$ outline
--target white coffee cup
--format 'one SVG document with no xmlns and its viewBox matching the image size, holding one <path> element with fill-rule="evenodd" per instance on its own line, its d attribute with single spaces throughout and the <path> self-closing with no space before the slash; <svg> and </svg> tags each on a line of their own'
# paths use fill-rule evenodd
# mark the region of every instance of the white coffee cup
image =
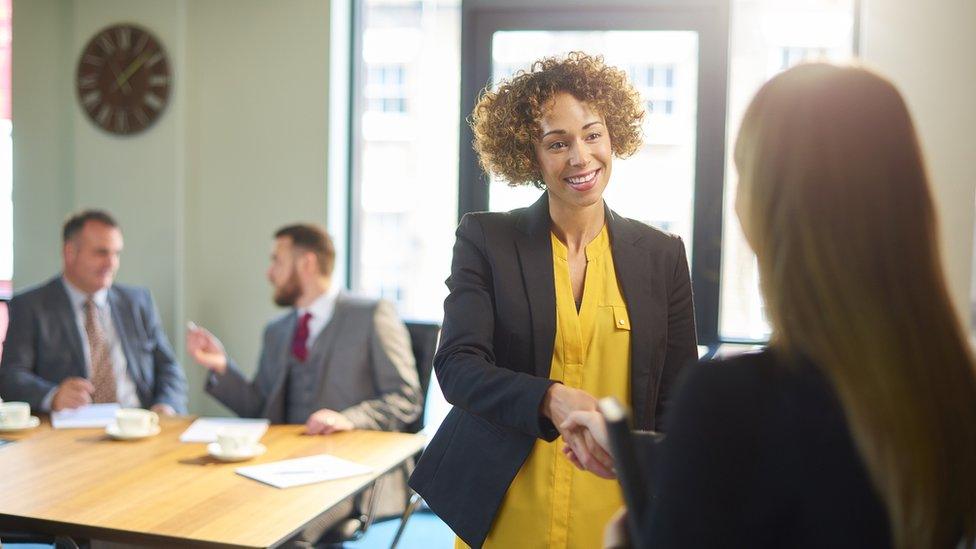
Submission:
<svg viewBox="0 0 976 549">
<path fill-rule="evenodd" d="M 30 405 L 26 402 L 20 402 L 13 401 L 9 402 L 0 402 L 0 425 L 7 427 L 21 427 L 27 425 L 30 420 Z"/>
<path fill-rule="evenodd" d="M 217 441 L 220 447 L 222 453 L 229 455 L 242 455 L 251 453 L 254 451 L 260 436 L 252 431 L 232 428 L 222 428 L 217 435 Z"/>
<path fill-rule="evenodd" d="M 120 432 L 124 435 L 140 435 L 149 433 L 152 429 L 158 425 L 159 419 L 157 414 L 151 411 L 137 408 L 120 409 L 116 413 L 116 422 Z"/>
</svg>

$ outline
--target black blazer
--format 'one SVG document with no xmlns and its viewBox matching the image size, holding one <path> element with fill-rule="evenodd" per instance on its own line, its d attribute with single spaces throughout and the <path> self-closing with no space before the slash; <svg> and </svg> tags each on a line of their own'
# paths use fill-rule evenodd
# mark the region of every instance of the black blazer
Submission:
<svg viewBox="0 0 976 549">
<path fill-rule="evenodd" d="M 653 548 L 717 547 L 876 548 L 892 547 L 887 515 L 849 431 L 844 412 L 829 381 L 815 365 L 803 359 L 787 360 L 769 350 L 714 363 L 703 363 L 687 369 L 676 389 L 666 437 L 653 451 L 656 495 L 640 523 L 646 545 Z M 641 447 L 652 444 L 646 437 L 636 437 Z"/>
<path fill-rule="evenodd" d="M 549 378 L 555 334 L 556 313 L 548 196 L 546 192 L 533 206 L 504 213 L 465 214 L 458 227 L 440 345 L 433 364 L 445 397 L 454 406 L 425 450 L 409 482 L 422 498 L 471 547 L 481 546 L 507 489 L 538 438 L 552 441 L 559 435 L 553 424 L 538 413 L 545 393 L 553 382 Z M 631 398 L 638 427 L 653 430 L 660 424 L 672 383 L 682 367 L 697 360 L 697 350 L 691 285 L 683 243 L 680 239 L 606 210 L 614 266 L 631 320 Z"/>
<path fill-rule="evenodd" d="M 44 397 L 67 377 L 86 377 L 85 355 L 71 302 L 59 275 L 43 284 L 18 294 L 9 304 L 9 324 L 0 365 L 0 396 L 6 400 L 24 400 L 34 409 L 39 409 Z M 128 373 L 134 382 L 141 405 L 146 408 L 159 403 L 169 404 L 177 413 L 187 413 L 187 381 L 163 330 L 155 304 L 148 289 L 118 284 L 109 287 L 108 300 L 114 325 L 126 359 Z"/>
</svg>

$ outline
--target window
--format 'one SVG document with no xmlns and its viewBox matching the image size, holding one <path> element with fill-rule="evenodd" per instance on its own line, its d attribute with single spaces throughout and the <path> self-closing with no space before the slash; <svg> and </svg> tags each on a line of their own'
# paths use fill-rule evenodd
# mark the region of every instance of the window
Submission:
<svg viewBox="0 0 976 549">
<path fill-rule="evenodd" d="M 730 57 L 729 115 L 722 258 L 719 338 L 725 341 L 765 341 L 770 332 L 759 289 L 757 264 L 754 256 L 745 241 L 733 210 L 737 177 L 731 158 L 736 133 L 745 110 L 755 91 L 767 80 L 781 71 L 803 61 L 829 60 L 838 61 L 848 60 L 854 54 L 855 0 L 734 0 L 732 7 L 732 33 Z"/>
<path fill-rule="evenodd" d="M 367 112 L 378 112 L 405 113 L 407 109 L 407 96 L 405 83 L 406 79 L 406 68 L 404 64 L 367 64 L 366 77 L 364 92 Z"/>
<path fill-rule="evenodd" d="M 857 0 L 707 0 L 690 7 L 681 2 L 649 4 L 646 8 L 607 8 L 596 21 L 589 12 L 529 5 L 473 3 L 462 12 L 459 0 L 366 0 L 352 3 L 353 13 L 350 181 L 348 204 L 349 285 L 354 289 L 395 300 L 405 318 L 440 321 L 458 213 L 479 210 L 505 210 L 530 204 L 540 192 L 532 188 L 509 188 L 502 182 L 485 180 L 470 145 L 471 131 L 464 122 L 481 88 L 526 69 L 536 59 L 577 49 L 604 55 L 607 62 L 626 70 L 646 103 L 645 145 L 634 157 L 614 163 L 614 181 L 607 193 L 608 203 L 620 213 L 683 236 L 688 250 L 696 296 L 696 311 L 700 342 L 711 345 L 726 341 L 764 341 L 770 333 L 759 292 L 755 259 L 742 237 L 732 209 L 736 182 L 730 154 L 739 121 L 753 93 L 764 81 L 798 62 L 822 59 L 845 60 L 854 53 Z M 461 70 L 462 28 L 465 36 L 463 82 Z"/>
<path fill-rule="evenodd" d="M 460 0 L 366 0 L 353 3 L 353 27 L 351 111 L 351 182 L 347 198 L 349 205 L 349 250 L 348 285 L 354 290 L 393 301 L 404 318 L 440 322 L 447 290 L 443 282 L 449 274 L 457 216 L 457 186 L 460 60 Z"/>
<path fill-rule="evenodd" d="M 645 99 L 645 108 L 649 117 L 654 117 L 672 114 L 674 105 L 674 77 L 676 68 L 674 64 L 643 64 L 630 67 L 629 74 L 631 81 Z"/>
</svg>

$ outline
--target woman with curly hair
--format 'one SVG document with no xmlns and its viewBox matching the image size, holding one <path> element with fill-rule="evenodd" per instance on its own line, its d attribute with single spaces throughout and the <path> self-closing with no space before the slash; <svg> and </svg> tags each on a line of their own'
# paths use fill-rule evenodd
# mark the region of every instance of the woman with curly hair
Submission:
<svg viewBox="0 0 976 549">
<path fill-rule="evenodd" d="M 410 483 L 436 513 L 471 547 L 597 547 L 605 523 L 622 502 L 607 456 L 588 435 L 557 429 L 573 410 L 594 410 L 598 397 L 613 396 L 633 406 L 637 425 L 644 430 L 659 429 L 676 374 L 697 357 L 692 293 L 684 245 L 679 238 L 613 213 L 601 198 L 610 180 L 613 156 L 627 157 L 641 145 L 642 102 L 622 71 L 606 65 L 601 58 L 573 52 L 564 58 L 546 58 L 481 97 L 470 118 L 482 167 L 513 185 L 533 184 L 546 190 L 533 206 L 504 213 L 466 214 L 458 227 L 440 345 L 433 363 L 445 397 L 455 406 L 425 450 Z M 567 444 L 593 459 L 586 465 L 604 478 L 582 473 L 560 455 Z"/>
</svg>

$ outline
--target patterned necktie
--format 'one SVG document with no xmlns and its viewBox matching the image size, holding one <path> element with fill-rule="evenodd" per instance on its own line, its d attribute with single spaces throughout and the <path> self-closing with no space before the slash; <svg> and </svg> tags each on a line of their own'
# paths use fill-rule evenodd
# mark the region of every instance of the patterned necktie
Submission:
<svg viewBox="0 0 976 549">
<path fill-rule="evenodd" d="M 84 305 L 85 313 L 85 329 L 89 344 L 91 367 L 91 381 L 94 386 L 94 393 L 92 397 L 94 403 L 109 403 L 117 401 L 116 382 L 111 359 L 111 353 L 102 327 L 97 317 L 97 308 L 90 296 Z"/>
<path fill-rule="evenodd" d="M 304 362 L 308 357 L 307 341 L 309 334 L 309 322 L 312 317 L 311 313 L 307 312 L 300 317 L 298 324 L 294 333 L 292 344 L 292 353 L 299 361 Z"/>
</svg>

